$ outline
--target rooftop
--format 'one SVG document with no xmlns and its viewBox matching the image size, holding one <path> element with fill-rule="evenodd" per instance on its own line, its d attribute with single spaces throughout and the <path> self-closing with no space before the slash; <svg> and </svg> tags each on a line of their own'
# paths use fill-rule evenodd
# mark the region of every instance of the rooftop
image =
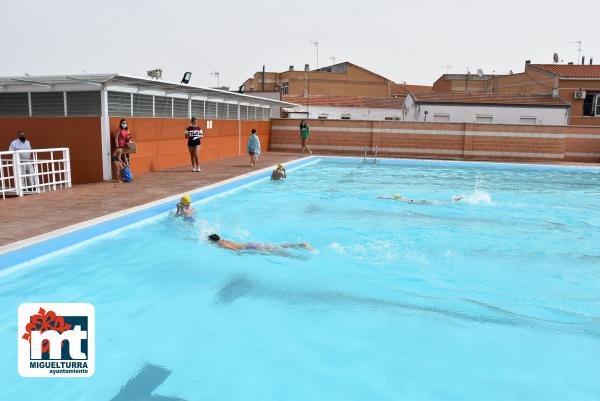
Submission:
<svg viewBox="0 0 600 401">
<path fill-rule="evenodd" d="M 431 86 L 422 85 L 400 84 L 392 84 L 391 91 L 392 96 L 397 95 L 405 95 L 410 92 L 431 92 L 434 88 Z"/>
<path fill-rule="evenodd" d="M 585 78 L 600 79 L 600 65 L 580 65 L 572 64 L 574 65 L 564 64 L 530 64 L 529 68 L 535 68 L 559 75 L 563 78 Z"/>
<path fill-rule="evenodd" d="M 352 107 L 375 108 L 385 108 L 402 109 L 404 102 L 402 98 L 375 98 L 367 97 L 345 96 L 337 96 L 333 97 L 319 96 L 304 97 L 298 96 L 283 96 L 284 101 L 301 105 L 339 107 Z"/>
<path fill-rule="evenodd" d="M 51 92 L 75 90 L 99 90 L 103 88 L 122 88 L 135 93 L 151 92 L 155 94 L 160 93 L 164 95 L 182 95 L 186 97 L 200 97 L 206 99 L 217 99 L 223 101 L 229 101 L 241 104 L 267 105 L 276 106 L 291 106 L 285 102 L 217 89 L 188 85 L 160 80 L 124 75 L 116 73 L 108 74 L 85 74 L 38 76 L 0 77 L 0 93 L 9 92 L 15 93 L 32 92 Z"/>
<path fill-rule="evenodd" d="M 533 106 L 556 107 L 570 107 L 570 104 L 558 98 L 554 98 L 550 96 L 538 95 L 495 94 L 456 92 L 419 92 L 411 94 L 417 103 L 438 104 L 472 104 L 495 105 L 518 105 Z"/>
</svg>

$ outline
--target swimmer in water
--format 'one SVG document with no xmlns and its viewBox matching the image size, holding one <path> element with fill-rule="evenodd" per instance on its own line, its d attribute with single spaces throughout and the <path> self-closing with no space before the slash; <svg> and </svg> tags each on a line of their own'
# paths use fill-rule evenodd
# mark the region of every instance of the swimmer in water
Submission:
<svg viewBox="0 0 600 401">
<path fill-rule="evenodd" d="M 208 238 L 210 241 L 223 248 L 236 251 L 252 251 L 283 256 L 289 256 L 285 249 L 295 248 L 298 249 L 303 249 L 311 251 L 313 248 L 307 243 L 294 243 L 272 244 L 253 242 L 237 242 L 221 239 L 218 234 L 211 234 Z"/>
<path fill-rule="evenodd" d="M 193 223 L 195 220 L 195 210 L 191 207 L 192 200 L 190 196 L 186 194 L 181 198 L 179 203 L 175 206 L 177 207 L 175 215 L 177 217 L 182 217 L 184 221 Z"/>
<path fill-rule="evenodd" d="M 447 201 L 429 200 L 417 200 L 403 196 L 399 194 L 392 196 L 381 196 L 377 199 L 382 199 L 399 201 L 410 204 L 423 205 L 441 205 L 451 203 Z M 452 203 L 456 203 L 462 200 L 464 198 L 461 196 L 454 196 L 451 201 Z"/>
<path fill-rule="evenodd" d="M 276 168 L 272 173 L 271 178 L 273 180 L 278 180 L 287 178 L 286 171 L 283 165 L 279 164 L 278 164 Z"/>
</svg>

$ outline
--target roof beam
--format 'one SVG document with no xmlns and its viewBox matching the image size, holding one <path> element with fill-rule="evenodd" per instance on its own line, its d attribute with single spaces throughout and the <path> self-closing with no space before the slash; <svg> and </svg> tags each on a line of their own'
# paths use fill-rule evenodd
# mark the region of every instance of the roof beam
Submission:
<svg viewBox="0 0 600 401">
<path fill-rule="evenodd" d="M 12 81 L 20 82 L 21 83 L 25 83 L 33 85 L 47 87 L 47 88 L 51 88 L 52 86 L 53 85 L 48 83 L 36 81 L 23 79 L 11 78 Z"/>
</svg>

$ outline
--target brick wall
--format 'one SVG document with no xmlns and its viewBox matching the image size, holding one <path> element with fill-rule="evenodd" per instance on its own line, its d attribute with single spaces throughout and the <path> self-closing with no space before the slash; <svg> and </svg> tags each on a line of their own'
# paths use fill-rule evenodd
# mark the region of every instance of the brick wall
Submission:
<svg viewBox="0 0 600 401">
<path fill-rule="evenodd" d="M 402 157 L 481 160 L 564 161 L 597 162 L 600 157 L 600 129 L 593 127 L 533 126 L 517 125 L 411 122 L 357 121 L 309 120 L 308 123 L 311 128 L 311 136 L 308 144 L 314 152 L 324 154 L 351 155 L 363 156 L 366 145 L 369 155 L 373 155 L 376 146 L 379 155 L 387 157 Z M 300 151 L 299 120 L 276 119 L 271 121 L 271 150 L 276 151 Z"/>
</svg>

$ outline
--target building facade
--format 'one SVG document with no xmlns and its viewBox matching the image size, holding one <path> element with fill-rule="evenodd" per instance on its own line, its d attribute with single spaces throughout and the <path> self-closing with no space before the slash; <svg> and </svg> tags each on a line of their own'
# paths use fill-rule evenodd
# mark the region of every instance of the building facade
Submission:
<svg viewBox="0 0 600 401">
<path fill-rule="evenodd" d="M 394 82 L 380 75 L 349 62 L 344 62 L 310 71 L 309 65 L 305 65 L 304 69 L 297 70 L 292 66 L 286 71 L 280 73 L 272 72 L 256 72 L 252 78 L 245 81 L 243 85 L 245 92 L 280 92 L 284 96 L 354 96 L 377 97 L 391 97 Z"/>
<path fill-rule="evenodd" d="M 469 123 L 492 124 L 558 125 L 568 125 L 570 104 L 559 99 L 548 96 L 531 96 L 453 92 L 445 93 L 430 92 L 426 93 L 410 93 L 404 101 L 405 121 Z"/>
<path fill-rule="evenodd" d="M 7 147 L 17 131 L 25 131 L 34 148 L 69 147 L 71 154 L 71 166 L 73 183 L 93 182 L 111 179 L 111 133 L 115 131 L 121 118 L 126 118 L 137 146 L 137 153 L 130 158 L 134 172 L 154 171 L 186 165 L 190 160 L 183 133 L 191 116 L 197 117 L 205 133 L 200 159 L 204 161 L 236 156 L 243 154 L 245 138 L 252 128 L 256 128 L 264 143 L 268 143 L 270 132 L 270 106 L 289 106 L 288 103 L 229 92 L 162 81 L 114 74 L 94 75 L 88 74 L 68 76 L 33 76 L 0 78 L 0 142 Z"/>
</svg>

